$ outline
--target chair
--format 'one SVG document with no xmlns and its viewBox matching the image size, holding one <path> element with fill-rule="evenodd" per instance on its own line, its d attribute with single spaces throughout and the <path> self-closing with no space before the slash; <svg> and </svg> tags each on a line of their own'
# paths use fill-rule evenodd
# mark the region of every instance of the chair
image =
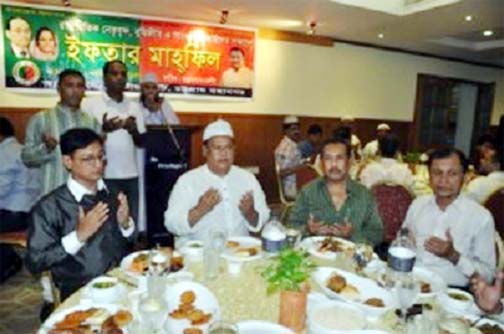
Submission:
<svg viewBox="0 0 504 334">
<path fill-rule="evenodd" d="M 312 181 L 313 180 L 319 177 L 319 175 L 315 168 L 310 165 L 308 165 L 304 168 L 299 169 L 296 173 L 296 185 L 298 192 L 305 185 Z"/>
<path fill-rule="evenodd" d="M 495 227 L 496 230 L 499 234 L 501 238 L 504 238 L 504 188 L 500 188 L 494 192 L 483 202 L 485 207 L 490 211 L 494 219 Z"/>
<path fill-rule="evenodd" d="M 373 186 L 371 190 L 376 201 L 379 214 L 382 220 L 384 227 L 384 242 L 389 243 L 395 239 L 397 233 L 406 217 L 408 209 L 413 200 L 412 194 L 404 186 L 400 185 L 384 183 L 380 183 Z"/>
<path fill-rule="evenodd" d="M 292 200 L 287 199 L 284 193 L 284 190 L 281 176 L 280 175 L 280 167 L 276 162 L 275 164 L 275 171 L 278 188 L 280 200 L 283 207 L 281 213 L 280 217 L 280 221 L 283 223 L 290 209 L 294 204 L 294 201 Z"/>
</svg>

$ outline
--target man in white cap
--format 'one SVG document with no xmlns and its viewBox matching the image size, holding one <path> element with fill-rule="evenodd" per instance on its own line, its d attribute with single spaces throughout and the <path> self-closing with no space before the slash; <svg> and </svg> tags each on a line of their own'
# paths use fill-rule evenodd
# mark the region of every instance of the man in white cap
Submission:
<svg viewBox="0 0 504 334">
<path fill-rule="evenodd" d="M 350 142 L 352 151 L 352 158 L 355 160 L 359 160 L 362 156 L 362 150 L 361 141 L 357 135 L 355 133 L 355 119 L 351 116 L 346 115 L 341 118 L 341 127 L 348 127 L 350 130 L 351 134 L 351 138 Z"/>
<path fill-rule="evenodd" d="M 376 158 L 378 156 L 379 152 L 378 147 L 379 149 L 379 141 L 380 139 L 385 137 L 386 136 L 390 133 L 391 129 L 389 125 L 385 123 L 380 123 L 377 127 L 376 129 L 377 133 L 377 138 L 367 143 L 363 151 L 364 158 L 367 160 L 372 160 Z"/>
<path fill-rule="evenodd" d="M 245 236 L 252 232 L 258 232 L 269 217 L 269 209 L 266 203 L 264 192 L 256 178 L 250 173 L 234 165 L 234 154 L 235 148 L 233 131 L 229 123 L 223 120 L 217 120 L 206 127 L 203 134 L 203 153 L 206 158 L 206 164 L 187 172 L 180 177 L 172 190 L 165 215 L 165 225 L 168 231 L 176 236 L 176 247 L 181 246 L 186 240 L 204 240 L 215 230 L 223 231 L 229 236 Z"/>
<path fill-rule="evenodd" d="M 285 197 L 290 200 L 295 199 L 297 192 L 296 172 L 300 169 L 305 167 L 301 152 L 297 144 L 300 140 L 301 134 L 299 121 L 296 116 L 285 116 L 283 123 L 284 136 L 279 144 L 276 148 L 274 153 L 275 157 L 275 163 L 279 174 L 282 179 L 282 183 Z"/>
<path fill-rule="evenodd" d="M 179 118 L 177 117 L 168 101 L 160 95 L 160 88 L 158 84 L 158 79 L 155 73 L 149 72 L 144 75 L 141 80 L 140 87 L 141 88 L 140 101 L 145 125 L 175 125 L 180 124 Z"/>
</svg>

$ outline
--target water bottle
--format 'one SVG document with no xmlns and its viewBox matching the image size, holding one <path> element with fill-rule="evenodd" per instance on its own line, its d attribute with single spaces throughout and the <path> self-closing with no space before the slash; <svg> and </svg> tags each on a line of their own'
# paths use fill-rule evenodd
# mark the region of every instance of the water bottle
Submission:
<svg viewBox="0 0 504 334">
<path fill-rule="evenodd" d="M 283 248 L 285 244 L 287 235 L 286 234 L 285 229 L 276 215 L 272 215 L 270 220 L 266 223 L 263 229 L 261 234 L 262 244 L 264 251 L 271 254 L 275 254 L 279 252 Z"/>
<path fill-rule="evenodd" d="M 219 266 L 221 253 L 224 249 L 226 241 L 226 233 L 221 230 L 211 230 L 209 235 L 204 245 L 204 267 L 205 277 L 207 280 L 211 280 L 215 279 L 218 275 L 219 271 Z"/>
<path fill-rule="evenodd" d="M 410 236 L 409 229 L 403 228 L 398 231 L 396 239 L 391 244 L 388 251 L 388 276 L 387 274 L 388 285 L 395 285 L 396 282 L 405 279 L 410 279 L 416 258 L 416 251 L 415 246 Z"/>
</svg>

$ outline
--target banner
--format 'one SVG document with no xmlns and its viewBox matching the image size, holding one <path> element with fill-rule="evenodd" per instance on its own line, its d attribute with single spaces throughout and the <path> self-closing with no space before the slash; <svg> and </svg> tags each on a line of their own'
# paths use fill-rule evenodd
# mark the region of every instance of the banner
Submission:
<svg viewBox="0 0 504 334">
<path fill-rule="evenodd" d="M 2 16 L 4 31 L 4 59 L 5 87 L 9 88 L 37 90 L 54 89 L 57 83 L 57 76 L 63 70 L 69 68 L 80 70 L 86 77 L 87 89 L 92 91 L 101 90 L 103 85 L 102 67 L 107 61 L 120 60 L 128 67 L 128 91 L 139 91 L 140 80 L 144 74 L 155 73 L 163 91 L 172 94 L 241 97 L 249 98 L 253 96 L 255 39 L 255 31 L 233 29 L 187 23 L 114 16 L 31 7 L 2 5 Z"/>
</svg>

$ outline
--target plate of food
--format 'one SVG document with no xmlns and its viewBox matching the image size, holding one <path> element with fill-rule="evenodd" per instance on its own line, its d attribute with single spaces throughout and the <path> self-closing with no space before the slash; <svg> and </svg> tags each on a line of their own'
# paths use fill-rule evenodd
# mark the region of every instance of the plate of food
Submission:
<svg viewBox="0 0 504 334">
<path fill-rule="evenodd" d="M 82 303 L 82 304 L 54 313 L 46 320 L 37 333 L 40 334 L 60 334 L 77 333 L 75 334 L 102 333 L 127 334 L 127 328 L 133 319 L 133 315 L 128 311 L 120 308 L 116 305 L 102 304 Z"/>
<path fill-rule="evenodd" d="M 469 319 L 468 318 L 470 327 L 470 334 L 504 334 L 504 324 L 498 322 L 490 319 L 486 318 L 479 319 L 475 317 L 473 317 Z"/>
<path fill-rule="evenodd" d="M 338 254 L 350 252 L 351 253 L 355 252 L 356 247 L 354 243 L 348 240 L 342 238 L 334 237 L 330 237 L 316 236 L 314 237 L 308 237 L 302 240 L 301 247 L 303 248 L 312 255 L 319 258 L 331 260 L 335 259 Z"/>
<path fill-rule="evenodd" d="M 413 269 L 413 276 L 416 282 L 418 282 L 420 290 L 419 291 L 419 297 L 423 297 L 425 298 L 434 296 L 446 290 L 447 286 L 446 282 L 442 277 L 435 273 L 425 268 L 415 266 Z"/>
<path fill-rule="evenodd" d="M 252 237 L 242 236 L 240 237 L 232 237 L 227 240 L 222 256 L 223 257 L 229 260 L 244 262 L 249 261 L 260 259 L 262 256 L 262 243 L 260 239 Z"/>
<path fill-rule="evenodd" d="M 296 334 L 292 330 L 279 324 L 264 321 L 254 320 L 250 320 L 248 321 L 244 321 L 237 323 L 238 328 L 240 334 L 266 334 L 264 333 L 271 334 Z"/>
<path fill-rule="evenodd" d="M 185 270 L 184 259 L 182 255 L 177 251 L 173 251 L 170 249 L 163 249 L 161 250 L 145 250 L 132 253 L 122 259 L 120 266 L 121 270 L 126 273 L 135 277 L 145 276 L 147 273 L 151 259 L 157 256 L 162 257 L 169 258 L 170 260 L 169 270 L 170 274 Z"/>
<path fill-rule="evenodd" d="M 210 324 L 220 319 L 220 311 L 217 299 L 211 291 L 199 283 L 185 281 L 174 284 L 168 287 L 165 293 L 165 300 L 168 308 L 167 317 L 165 324 L 165 328 L 168 333 L 175 334 L 200 334 L 207 333 Z"/>
<path fill-rule="evenodd" d="M 396 299 L 391 292 L 379 287 L 375 281 L 338 269 L 330 267 L 320 267 L 312 274 L 315 281 L 329 298 L 336 299 L 348 302 L 361 308 L 368 316 L 377 317 L 387 311 L 397 307 L 397 303 Z"/>
</svg>

